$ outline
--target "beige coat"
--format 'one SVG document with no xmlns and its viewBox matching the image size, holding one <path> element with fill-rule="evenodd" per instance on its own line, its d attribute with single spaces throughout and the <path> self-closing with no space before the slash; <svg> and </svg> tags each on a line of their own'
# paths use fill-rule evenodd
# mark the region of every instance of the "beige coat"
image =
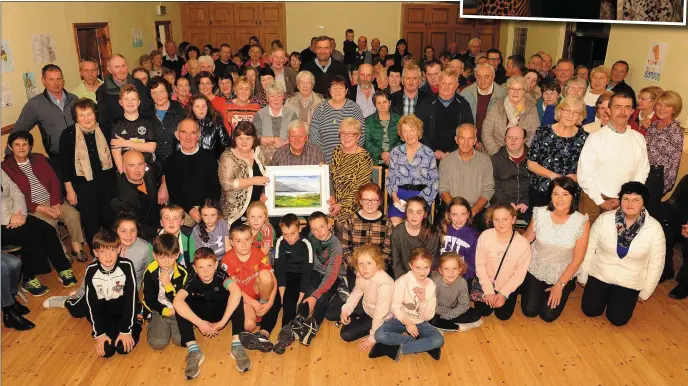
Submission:
<svg viewBox="0 0 688 386">
<path fill-rule="evenodd" d="M 223 216 L 229 226 L 243 215 L 246 211 L 250 202 L 253 186 L 237 190 L 233 186 L 234 179 L 253 178 L 253 170 L 248 161 L 236 155 L 231 149 L 227 149 L 223 153 L 220 158 L 219 168 L 218 173 L 222 191 L 220 202 Z M 257 162 L 262 174 L 265 176 L 265 166 L 270 164 L 266 154 L 259 145 L 254 151 L 254 162 Z"/>
<path fill-rule="evenodd" d="M 484 148 L 490 156 L 494 155 L 506 142 L 505 138 L 507 127 L 507 116 L 503 98 L 500 98 L 488 112 L 482 127 L 481 138 Z M 535 103 L 529 98 L 524 98 L 525 109 L 519 120 L 519 126 L 524 128 L 527 132 L 526 143 L 529 146 L 537 129 L 540 125 L 540 121 Z"/>
</svg>

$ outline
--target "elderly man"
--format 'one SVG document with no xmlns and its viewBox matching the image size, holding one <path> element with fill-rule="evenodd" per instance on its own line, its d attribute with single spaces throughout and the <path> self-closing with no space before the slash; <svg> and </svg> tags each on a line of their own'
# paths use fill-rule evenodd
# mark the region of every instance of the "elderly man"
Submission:
<svg viewBox="0 0 688 386">
<path fill-rule="evenodd" d="M 574 64 L 572 60 L 567 58 L 563 58 L 558 60 L 555 69 L 555 78 L 558 83 L 563 90 L 566 83 L 573 75 L 574 69 Z"/>
<path fill-rule="evenodd" d="M 447 154 L 457 149 L 457 144 L 454 140 L 456 128 L 465 123 L 474 123 L 469 104 L 462 96 L 456 93 L 458 86 L 458 74 L 448 68 L 439 75 L 439 93 L 425 99 L 418 107 L 416 115 L 423 123 L 423 129 L 422 142 L 433 150 L 437 160 L 441 160 Z"/>
<path fill-rule="evenodd" d="M 432 60 L 426 63 L 425 72 L 426 83 L 420 88 L 420 92 L 424 93 L 430 96 L 438 94 L 439 90 L 439 76 L 442 71 L 442 63 L 436 60 Z"/>
<path fill-rule="evenodd" d="M 325 163 L 325 158 L 323 153 L 320 148 L 308 141 L 309 137 L 309 130 L 306 124 L 301 121 L 297 120 L 290 123 L 288 129 L 288 143 L 277 149 L 272 158 L 272 166 L 292 166 L 317 165 Z"/>
<path fill-rule="evenodd" d="M 114 197 L 111 201 L 110 206 L 116 214 L 127 212 L 135 216 L 140 226 L 140 237 L 150 241 L 155 236 L 159 220 L 158 193 L 156 178 L 156 173 L 148 169 L 141 152 L 134 150 L 129 150 L 123 156 L 123 165 L 124 173 L 118 174 L 117 187 Z"/>
<path fill-rule="evenodd" d="M 80 61 L 79 66 L 79 73 L 82 79 L 78 86 L 73 89 L 73 94 L 79 98 L 88 98 L 95 102 L 96 102 L 96 91 L 103 82 L 98 77 L 99 72 L 98 63 L 95 59 L 89 58 L 85 58 Z"/>
<path fill-rule="evenodd" d="M 129 74 L 126 60 L 121 54 L 114 54 L 108 61 L 107 67 L 110 74 L 105 76 L 103 84 L 98 89 L 96 93 L 98 108 L 98 121 L 101 130 L 106 138 L 112 138 L 111 130 L 115 122 L 124 115 L 124 111 L 119 101 L 120 97 L 120 88 L 127 84 L 131 84 L 135 86 L 138 92 L 140 100 L 139 111 L 140 116 L 147 119 L 151 119 L 155 118 L 155 108 L 148 89 L 142 82 Z"/>
<path fill-rule="evenodd" d="M 367 38 L 364 36 L 360 36 L 357 43 L 358 47 L 356 52 L 356 56 L 355 60 L 354 65 L 359 64 L 372 64 L 372 56 L 371 52 L 367 50 Z"/>
<path fill-rule="evenodd" d="M 473 217 L 473 224 L 483 230 L 486 226 L 482 220 L 482 213 L 495 192 L 495 188 L 492 162 L 487 154 L 474 150 L 477 139 L 477 130 L 473 124 L 463 124 L 456 129 L 455 141 L 458 145 L 458 149 L 448 154 L 441 161 L 439 167 L 439 189 L 442 202 L 446 206 L 454 197 L 463 197 L 470 203 Z"/>
<path fill-rule="evenodd" d="M 459 75 L 458 79 L 459 85 L 457 92 L 461 91 L 468 86 L 468 80 L 464 77 L 463 73 L 465 68 L 464 64 L 461 60 L 457 59 L 453 59 L 448 63 L 448 67 Z"/>
<path fill-rule="evenodd" d="M 530 69 L 540 72 L 543 66 L 543 60 L 542 56 L 536 53 L 531 56 L 528 61 L 527 68 Z"/>
<path fill-rule="evenodd" d="M 313 90 L 329 99 L 329 84 L 332 78 L 337 75 L 343 76 L 348 84 L 350 84 L 348 72 L 345 65 L 331 58 L 331 47 L 329 37 L 325 36 L 316 37 L 315 43 L 316 59 L 303 65 L 303 70 L 309 71 L 314 75 L 315 83 Z"/>
<path fill-rule="evenodd" d="M 163 67 L 168 68 L 175 71 L 176 76 L 178 79 L 181 75 L 181 71 L 184 64 L 186 63 L 185 60 L 177 55 L 177 48 L 176 43 L 172 40 L 168 40 L 165 44 L 165 51 L 167 55 L 164 58 L 163 63 Z"/>
<path fill-rule="evenodd" d="M 200 207 L 206 198 L 219 200 L 221 192 L 218 176 L 218 164 L 215 155 L 209 150 L 200 148 L 199 144 L 200 128 L 194 119 L 186 118 L 180 122 L 174 136 L 179 140 L 180 147 L 168 157 L 163 169 L 163 179 L 158 194 L 158 203 L 163 204 L 167 202 L 180 205 L 187 214 L 184 219 L 184 225 L 192 227 L 201 220 Z"/>
<path fill-rule="evenodd" d="M 543 59 L 540 71 L 541 76 L 543 77 L 544 81 L 550 81 L 555 80 L 552 71 L 552 66 L 553 60 L 551 56 L 543 51 L 537 52 Z"/>
<path fill-rule="evenodd" d="M 419 91 L 421 72 L 420 68 L 414 64 L 406 66 L 403 70 L 401 79 L 403 88 L 391 95 L 391 109 L 396 113 L 403 116 L 404 115 L 415 114 L 416 108 L 428 95 Z"/>
<path fill-rule="evenodd" d="M 529 196 L 530 174 L 527 167 L 527 151 L 525 144 L 527 133 L 525 129 L 517 126 L 514 126 L 506 130 L 505 139 L 506 144 L 499 149 L 491 158 L 493 168 L 494 184 L 494 194 L 490 202 L 492 204 L 500 203 L 512 206 L 517 211 L 519 219 L 529 222 L 531 213 L 529 210 Z"/>
<path fill-rule="evenodd" d="M 627 75 L 629 70 L 629 66 L 627 62 L 622 60 L 618 60 L 620 61 L 615 62 L 612 68 L 611 79 L 608 86 L 608 89 L 615 93 L 620 92 L 625 92 L 632 96 L 633 103 L 634 109 L 636 105 L 636 96 L 634 91 L 632 87 L 625 82 L 625 79 Z"/>
<path fill-rule="evenodd" d="M 580 211 L 589 215 L 591 224 L 602 212 L 616 209 L 621 205 L 617 196 L 622 184 L 631 181 L 645 182 L 649 174 L 650 169 L 645 138 L 638 132 L 630 128 L 628 120 L 633 110 L 631 94 L 620 92 L 613 95 L 609 103 L 611 114 L 608 124 L 597 131 L 589 135 L 584 145 L 579 158 L 577 173 L 578 181 L 583 191 L 580 203 Z"/>
<path fill-rule="evenodd" d="M 373 56 L 373 57 L 378 56 L 379 56 L 379 49 L 381 45 L 381 43 L 379 39 L 377 38 L 373 38 L 371 41 L 371 49 L 370 51 Z"/>
<path fill-rule="evenodd" d="M 30 99 L 23 107 L 19 117 L 15 123 L 13 131 L 29 131 L 37 124 L 41 133 L 44 146 L 49 155 L 51 162 L 56 163 L 59 156 L 59 143 L 62 132 L 68 127 L 74 124 L 71 108 L 77 97 L 64 89 L 64 81 L 62 70 L 57 65 L 49 64 L 42 68 L 41 81 L 45 88 L 42 94 L 37 95 Z M 59 169 L 54 167 L 55 171 Z"/>
<path fill-rule="evenodd" d="M 466 65 L 470 67 L 475 68 L 476 64 L 477 57 L 478 57 L 481 51 L 481 40 L 477 38 L 473 38 L 468 41 L 467 47 L 468 51 L 463 54 L 460 58 Z"/>
<path fill-rule="evenodd" d="M 220 47 L 219 55 L 220 55 L 219 59 L 214 62 L 214 74 L 216 78 L 225 73 L 225 67 L 231 63 L 231 48 L 229 44 L 223 43 Z M 202 72 L 206 70 L 201 69 Z"/>
<path fill-rule="evenodd" d="M 375 88 L 372 83 L 373 75 L 373 66 L 370 64 L 361 64 L 358 70 L 358 83 L 356 87 L 349 88 L 348 94 L 348 98 L 358 104 L 362 111 L 364 118 L 366 118 L 377 111 L 373 100 L 373 95 L 375 92 Z"/>
<path fill-rule="evenodd" d="M 451 42 L 448 47 L 448 51 L 451 57 L 450 60 L 457 59 L 459 59 L 461 56 L 459 52 L 458 54 L 457 43 L 455 42 Z"/>
<path fill-rule="evenodd" d="M 506 90 L 494 81 L 495 72 L 493 67 L 489 65 L 478 65 L 474 72 L 476 80 L 475 83 L 465 88 L 460 94 L 467 100 L 470 105 L 473 119 L 478 130 L 478 138 L 480 138 L 480 134 L 484 120 L 487 115 L 488 110 L 496 103 L 498 99 L 506 97 Z"/>
<path fill-rule="evenodd" d="M 296 82 L 296 76 L 297 72 L 293 68 L 284 66 L 287 58 L 284 49 L 278 47 L 271 52 L 271 67 L 275 75 L 275 81 L 281 84 L 285 90 L 286 96 L 290 96 L 295 92 L 297 87 Z"/>
<path fill-rule="evenodd" d="M 495 82 L 501 85 L 505 83 L 508 78 L 503 64 L 503 57 L 501 51 L 495 48 L 491 48 L 486 52 L 486 56 L 489 64 L 492 66 L 495 71 Z"/>
</svg>

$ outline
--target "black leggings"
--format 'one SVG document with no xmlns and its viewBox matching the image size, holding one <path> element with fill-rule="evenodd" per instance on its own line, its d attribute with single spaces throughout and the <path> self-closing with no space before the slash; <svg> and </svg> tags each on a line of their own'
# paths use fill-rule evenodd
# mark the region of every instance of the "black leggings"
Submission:
<svg viewBox="0 0 688 386">
<path fill-rule="evenodd" d="M 187 298 L 186 301 L 191 310 L 201 319 L 213 323 L 220 321 L 224 315 L 227 306 L 227 302 L 194 302 Z M 176 313 L 176 317 L 181 337 L 181 345 L 185 347 L 187 343 L 195 340 L 194 328 L 194 324 Z M 232 326 L 232 335 L 237 335 L 244 330 L 244 315 L 243 300 L 242 298 L 230 318 Z"/>
<path fill-rule="evenodd" d="M 365 337 L 369 335 L 372 328 L 372 319 L 364 310 L 362 306 L 362 299 L 357 305 L 350 316 L 350 323 L 347 325 L 343 325 L 340 331 L 340 335 L 343 340 L 347 342 L 351 342 Z"/>
<path fill-rule="evenodd" d="M 476 308 L 469 308 L 467 311 L 455 318 L 451 319 L 442 319 L 440 315 L 436 315 L 429 323 L 434 326 L 441 329 L 450 330 L 454 330 L 458 329 L 457 324 L 473 323 L 478 321 L 481 317 L 481 312 Z"/>
<path fill-rule="evenodd" d="M 600 316 L 604 313 L 606 307 L 606 316 L 610 323 L 615 326 L 622 326 L 628 323 L 631 318 L 638 299 L 639 291 L 616 285 L 609 284 L 601 281 L 593 276 L 589 276 L 583 295 L 581 305 L 583 313 L 589 317 L 595 317 Z"/>
<path fill-rule="evenodd" d="M 73 187 L 77 196 L 77 203 L 76 207 L 81 214 L 81 219 L 84 230 L 84 235 L 87 243 L 92 250 L 93 246 L 92 243 L 94 235 L 102 228 L 110 230 L 115 220 L 115 214 L 111 208 L 110 204 L 115 188 L 114 167 L 112 171 L 105 171 L 95 179 L 91 181 L 73 181 Z"/>
<path fill-rule="evenodd" d="M 574 278 L 570 280 L 563 289 L 559 305 L 555 308 L 551 308 L 548 303 L 550 293 L 545 290 L 553 286 L 537 279 L 532 274 L 528 272 L 522 287 L 522 291 L 521 308 L 524 315 L 531 318 L 535 317 L 539 315 L 542 320 L 546 322 L 553 322 L 560 316 L 567 302 L 569 295 L 575 288 L 575 283 Z M 554 284 L 559 286 L 560 284 Z"/>
<path fill-rule="evenodd" d="M 260 328 L 268 332 L 272 331 L 276 325 L 280 309 L 283 309 L 282 322 L 282 327 L 290 323 L 296 316 L 298 300 L 300 292 L 301 274 L 293 273 L 286 273 L 286 281 L 283 302 L 278 289 L 273 306 L 262 319 Z"/>
<path fill-rule="evenodd" d="M 517 298 L 517 290 L 511 294 L 502 307 L 493 309 L 484 302 L 475 302 L 475 307 L 480 316 L 488 316 L 494 312 L 496 317 L 501 320 L 506 320 L 510 319 L 514 312 Z"/>
</svg>

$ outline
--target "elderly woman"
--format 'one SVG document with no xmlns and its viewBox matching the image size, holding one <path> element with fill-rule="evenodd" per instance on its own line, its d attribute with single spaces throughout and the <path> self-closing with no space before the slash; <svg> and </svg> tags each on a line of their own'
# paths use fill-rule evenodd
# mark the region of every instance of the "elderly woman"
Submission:
<svg viewBox="0 0 688 386">
<path fill-rule="evenodd" d="M 219 171 L 219 179 L 222 189 L 220 204 L 223 216 L 230 226 L 235 223 L 242 223 L 246 221 L 245 213 L 250 203 L 256 201 L 265 201 L 264 189 L 269 180 L 265 175 L 265 166 L 270 163 L 264 152 L 258 145 L 259 141 L 257 131 L 252 123 L 243 121 L 238 123 L 232 132 L 233 146 L 225 151 L 220 158 Z"/>
<path fill-rule="evenodd" d="M 309 141 L 319 147 L 325 155 L 326 162 L 330 162 L 334 148 L 339 142 L 339 127 L 344 119 L 352 117 L 361 122 L 362 128 L 362 134 L 359 138 L 359 145 L 362 146 L 365 138 L 365 129 L 363 113 L 361 109 L 356 102 L 347 98 L 347 81 L 343 76 L 337 75 L 331 79 L 329 86 L 329 91 L 331 98 L 316 107 L 311 121 Z"/>
<path fill-rule="evenodd" d="M 577 183 L 568 176 L 555 178 L 550 185 L 548 193 L 551 198 L 549 205 L 533 208 L 533 218 L 523 236 L 531 243 L 532 256 L 522 288 L 522 313 L 528 317 L 538 317 L 547 322 L 552 322 L 558 318 L 566 305 L 569 294 L 575 289 L 575 278 L 586 254 L 590 228 L 588 216 L 577 212 L 580 189 Z"/>
<path fill-rule="evenodd" d="M 542 97 L 542 93 L 541 88 L 537 85 L 542 81 L 542 77 L 538 71 L 529 69 L 524 73 L 524 78 L 526 82 L 526 96 L 531 98 L 534 101 L 538 101 Z"/>
<path fill-rule="evenodd" d="M 73 118 L 76 123 L 63 131 L 60 138 L 60 156 L 59 161 L 62 180 L 65 188 L 67 201 L 78 209 L 82 215 L 81 219 L 87 244 L 92 248 L 93 236 L 102 228 L 111 228 L 116 216 L 109 205 L 116 187 L 116 171 L 107 139 L 103 134 L 97 122 L 96 113 L 96 104 L 89 99 L 83 98 L 73 104 L 72 109 Z"/>
<path fill-rule="evenodd" d="M 175 90 L 172 96 L 172 101 L 178 102 L 182 107 L 186 107 L 188 103 L 191 98 L 191 87 L 189 78 L 183 76 L 176 79 Z"/>
<path fill-rule="evenodd" d="M 27 131 L 15 131 L 9 135 L 8 144 L 13 153 L 7 156 L 2 162 L 2 168 L 23 193 L 28 213 L 46 222 L 57 230 L 58 221 L 63 222 L 69 231 L 72 256 L 82 263 L 89 260 L 82 250 L 84 238 L 81 226 L 80 213 L 71 205 L 63 200 L 61 183 L 44 155 L 31 153 L 34 141 L 32 135 Z"/>
<path fill-rule="evenodd" d="M 390 151 L 402 143 L 397 132 L 397 125 L 401 115 L 392 112 L 390 108 L 391 104 L 389 94 L 381 90 L 376 90 L 372 98 L 376 108 L 376 112 L 367 117 L 365 122 L 366 126 L 366 136 L 364 146 L 369 153 L 373 161 L 374 165 L 390 165 Z"/>
<path fill-rule="evenodd" d="M 579 78 L 573 77 L 565 83 L 562 93 L 562 97 L 577 97 L 583 101 L 587 86 L 587 81 Z M 545 110 L 541 125 L 551 125 L 556 121 L 555 116 L 555 106 L 549 105 Z M 584 125 L 593 122 L 595 118 L 595 110 L 594 106 L 585 105 L 586 112 L 586 116 L 582 123 Z"/>
<path fill-rule="evenodd" d="M 401 68 L 392 66 L 392 67 L 387 68 L 387 72 L 389 84 L 389 93 L 391 94 L 401 90 L 402 89 L 401 80 L 401 72 L 402 72 Z"/>
<path fill-rule="evenodd" d="M 619 195 L 620 207 L 616 210 L 602 213 L 593 224 L 591 231 L 586 255 L 578 276 L 578 282 L 585 287 L 581 303 L 583 313 L 589 317 L 601 316 L 606 311 L 606 318 L 613 326 L 623 326 L 631 319 L 636 304 L 649 298 L 656 288 L 664 267 L 665 255 L 665 238 L 660 223 L 649 215 L 644 205 L 649 195 L 647 188 L 640 182 L 632 181 L 622 185 Z"/>
<path fill-rule="evenodd" d="M 170 100 L 171 92 L 171 86 L 166 80 L 160 77 L 153 77 L 147 84 L 150 91 L 151 97 L 155 105 L 156 115 L 162 126 L 162 130 L 157 133 L 157 146 L 155 151 L 156 157 L 155 162 L 160 173 L 167 158 L 175 150 L 177 143 L 175 136 L 178 124 L 186 117 L 186 112 L 179 102 Z"/>
<path fill-rule="evenodd" d="M 560 97 L 561 89 L 557 81 L 553 81 L 547 83 L 543 85 L 542 90 L 542 97 L 538 100 L 537 105 L 538 115 L 541 123 L 544 117 L 544 113 L 548 106 L 552 105 L 555 106 L 559 103 Z"/>
<path fill-rule="evenodd" d="M 609 122 L 611 113 L 609 107 L 609 102 L 614 92 L 608 91 L 603 94 L 599 96 L 595 104 L 596 115 L 594 121 L 583 126 L 583 128 L 586 132 L 590 134 L 596 132 L 602 127 L 606 126 Z"/>
<path fill-rule="evenodd" d="M 234 90 L 237 97 L 228 104 L 226 104 L 223 110 L 218 112 L 223 118 L 225 127 L 230 135 L 239 122 L 245 121 L 252 122 L 255 115 L 260 108 L 260 105 L 251 101 L 251 98 L 253 87 L 250 81 L 245 77 L 240 77 L 234 81 Z"/>
<path fill-rule="evenodd" d="M 275 81 L 275 73 L 271 68 L 267 67 L 258 70 L 259 83 L 255 85 L 255 94 L 253 98 L 253 102 L 258 103 L 262 108 L 268 105 L 266 91 L 267 85 Z"/>
<path fill-rule="evenodd" d="M 588 66 L 584 65 L 581 65 L 577 66 L 574 72 L 574 76 L 585 80 L 588 81 L 590 80 L 590 70 Z"/>
<path fill-rule="evenodd" d="M 490 156 L 495 154 L 501 146 L 505 146 L 505 135 L 508 128 L 518 126 L 524 129 L 527 133 L 526 141 L 529 146 L 537 128 L 540 126 L 540 122 L 534 100 L 525 97 L 526 93 L 526 81 L 522 76 L 510 77 L 506 83 L 507 97 L 497 101 L 494 105 L 488 112 L 482 127 L 481 135 L 482 143 L 486 151 Z"/>
<path fill-rule="evenodd" d="M 152 63 L 152 67 L 149 73 L 151 78 L 157 76 L 162 76 L 162 72 L 163 68 L 162 64 L 163 62 L 163 56 L 161 51 L 157 50 L 153 50 L 150 54 L 150 59 Z"/>
<path fill-rule="evenodd" d="M 377 85 L 376 89 L 379 90 L 386 92 L 391 94 L 389 88 L 389 80 L 387 74 L 386 69 L 383 69 L 378 72 L 377 71 L 376 80 Z"/>
<path fill-rule="evenodd" d="M 663 91 L 662 88 L 655 86 L 649 86 L 640 90 L 637 100 L 637 108 L 631 115 L 629 119 L 629 124 L 631 128 L 645 135 L 651 123 L 660 120 L 655 113 L 655 106 L 657 98 Z"/>
<path fill-rule="evenodd" d="M 187 107 L 187 116 L 193 118 L 199 126 L 200 131 L 199 140 L 201 148 L 212 151 L 218 159 L 221 155 L 230 145 L 230 137 L 223 125 L 222 117 L 212 109 L 211 104 L 205 96 L 198 94 L 193 96 Z"/>
<path fill-rule="evenodd" d="M 599 96 L 607 91 L 607 86 L 611 77 L 611 70 L 607 67 L 602 65 L 594 68 L 590 74 L 590 87 L 585 94 L 584 101 L 587 106 L 594 106 Z"/>
<path fill-rule="evenodd" d="M 315 81 L 313 74 L 306 70 L 297 73 L 296 80 L 298 91 L 288 98 L 287 99 L 284 105 L 289 107 L 298 114 L 299 119 L 309 127 L 314 112 L 317 106 L 323 101 L 323 97 L 318 93 L 313 92 L 313 89 Z"/>
<path fill-rule="evenodd" d="M 359 187 L 371 181 L 372 167 L 372 161 L 367 151 L 359 145 L 359 140 L 362 135 L 362 129 L 360 121 L 354 118 L 344 118 L 341 123 L 339 128 L 340 144 L 334 147 L 330 164 L 330 177 L 332 189 L 328 203 L 330 207 L 330 215 L 335 219 L 335 233 L 341 238 L 344 222 L 349 219 L 355 211 L 355 197 Z"/>
<path fill-rule="evenodd" d="M 556 107 L 555 115 L 558 122 L 554 124 L 538 127 L 529 149 L 527 163 L 531 176 L 529 199 L 531 207 L 542 206 L 550 202 L 549 192 L 551 180 L 561 176 L 568 176 L 575 181 L 580 153 L 589 134 L 580 127 L 580 123 L 585 117 L 586 112 L 584 103 L 579 98 L 564 98 Z"/>
<path fill-rule="evenodd" d="M 268 101 L 268 105 L 258 111 L 254 117 L 253 122 L 260 138 L 260 143 L 270 155 L 278 148 L 287 143 L 288 135 L 288 127 L 291 122 L 298 119 L 298 115 L 289 107 L 284 105 L 285 91 L 281 83 L 272 81 L 265 89 Z"/>
<path fill-rule="evenodd" d="M 416 196 L 422 197 L 430 206 L 437 196 L 439 191 L 439 174 L 433 150 L 420 142 L 423 132 L 423 122 L 414 115 L 404 115 L 397 124 L 397 131 L 399 136 L 404 143 L 392 149 L 390 156 L 390 162 L 386 180 L 386 188 L 392 199 L 388 208 L 388 215 L 394 226 L 400 224 L 405 216 L 405 207 L 404 202 L 410 198 Z"/>
<path fill-rule="evenodd" d="M 182 67 L 181 72 L 181 76 L 185 76 L 189 71 L 189 61 L 192 60 L 197 60 L 201 55 L 201 53 L 198 47 L 194 46 L 189 46 L 184 54 L 185 56 L 186 62 Z"/>
</svg>

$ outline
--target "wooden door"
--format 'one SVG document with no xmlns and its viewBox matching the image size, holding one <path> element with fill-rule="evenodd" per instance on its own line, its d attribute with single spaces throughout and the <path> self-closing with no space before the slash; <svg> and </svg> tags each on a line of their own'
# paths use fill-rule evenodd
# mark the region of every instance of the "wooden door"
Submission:
<svg viewBox="0 0 688 386">
<path fill-rule="evenodd" d="M 209 27 L 211 18 L 210 13 L 210 3 L 182 3 L 181 14 L 182 12 L 182 21 L 184 26 L 195 27 Z"/>
<path fill-rule="evenodd" d="M 480 23 L 475 25 L 474 33 L 476 37 L 480 38 L 483 50 L 493 47 L 499 47 L 499 24 L 488 23 L 484 24 Z"/>
<path fill-rule="evenodd" d="M 287 51 L 284 32 L 284 27 L 260 27 L 261 32 L 260 40 L 262 43 L 267 54 L 271 54 L 272 47 L 271 46 L 272 41 L 276 40 L 280 40 L 283 44 L 286 53 Z"/>
<path fill-rule="evenodd" d="M 448 28 L 454 25 L 454 20 L 453 20 L 449 5 L 429 5 L 427 12 L 427 19 L 430 28 Z"/>
<path fill-rule="evenodd" d="M 403 19 L 402 23 L 404 27 L 410 28 L 414 28 L 427 27 L 428 23 L 427 16 L 428 6 L 423 4 L 410 4 L 404 5 L 403 14 Z"/>
<path fill-rule="evenodd" d="M 234 25 L 238 27 L 248 26 L 258 26 L 259 21 L 260 17 L 259 13 L 260 11 L 260 5 L 257 3 L 235 3 L 233 8 L 234 16 Z"/>
<path fill-rule="evenodd" d="M 214 47 L 220 47 L 224 43 L 230 44 L 230 47 L 234 47 L 235 51 L 236 50 L 241 47 L 234 38 L 233 33 L 234 28 L 228 27 L 217 27 L 213 26 L 210 30 L 210 40 Z"/>
<path fill-rule="evenodd" d="M 427 39 L 427 28 L 422 26 L 417 28 L 406 28 L 404 35 L 403 35 L 407 42 L 408 43 L 407 50 L 409 52 L 417 57 L 421 57 L 424 51 L 424 47 L 428 44 Z"/>
<path fill-rule="evenodd" d="M 210 32 L 210 28 L 206 27 L 185 27 L 183 31 L 183 40 L 190 42 L 193 45 L 200 48 L 207 44 L 215 44 L 211 41 Z"/>
<path fill-rule="evenodd" d="M 447 28 L 443 29 L 435 28 L 432 27 L 428 29 L 427 38 L 427 44 L 432 45 L 436 52 L 438 53 L 446 50 L 451 40 L 452 35 L 451 30 Z M 419 51 L 420 55 L 425 51 Z"/>
<path fill-rule="evenodd" d="M 100 63 L 101 70 L 101 74 L 106 75 L 108 74 L 107 66 L 107 62 L 112 55 L 111 43 L 109 31 L 109 24 L 104 24 L 106 25 L 96 29 L 96 34 L 98 46 L 99 54 L 98 58 Z"/>
<path fill-rule="evenodd" d="M 260 3 L 259 14 L 259 25 L 263 27 L 277 27 L 284 26 L 284 3 Z M 268 45 L 267 41 L 265 44 Z"/>
<path fill-rule="evenodd" d="M 251 36 L 257 36 L 260 40 L 261 34 L 261 29 L 255 25 L 253 28 L 235 28 L 234 31 L 235 45 L 233 45 L 235 51 L 241 48 L 248 43 Z M 262 40 L 261 41 L 262 44 L 266 44 Z"/>
<path fill-rule="evenodd" d="M 211 25 L 214 27 L 230 27 L 234 25 L 234 20 L 233 7 L 232 3 L 211 3 L 213 4 L 208 4 L 211 8 L 212 13 Z"/>
</svg>

